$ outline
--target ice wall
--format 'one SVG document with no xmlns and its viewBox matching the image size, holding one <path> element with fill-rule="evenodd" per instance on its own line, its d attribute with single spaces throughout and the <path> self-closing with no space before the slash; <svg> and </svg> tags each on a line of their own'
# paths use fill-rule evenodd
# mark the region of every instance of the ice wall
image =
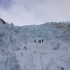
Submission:
<svg viewBox="0 0 70 70">
<path fill-rule="evenodd" d="M 6 21 L 5 25 L 0 19 L 0 70 L 70 70 L 70 54 L 69 56 L 70 50 L 70 24 L 68 23 L 69 24 L 63 23 L 46 23 L 42 25 L 38 25 L 24 26 L 18 27 L 20 26 L 14 26 L 14 24 L 13 23 L 9 24 Z M 42 40 L 43 38 L 43 42 Z"/>
<path fill-rule="evenodd" d="M 17 44 L 16 38 L 13 29 L 14 26 L 12 26 L 11 24 L 10 25 L 8 23 L 7 24 L 3 24 L 2 21 L 0 20 L 0 70 L 21 70 L 21 68 L 20 65 L 18 64 L 18 61 L 16 57 L 16 54 L 14 53 L 14 48 L 16 48 L 15 50 L 17 50 L 17 48 L 18 46 L 16 47 Z M 14 41 L 14 43 L 12 43 Z M 10 26 L 11 26 L 11 27 Z M 15 40 L 14 40 L 15 39 Z M 15 44 L 14 44 L 15 43 Z M 13 44 L 14 44 L 14 45 Z M 16 45 L 15 44 L 16 44 Z M 15 47 L 14 47 L 15 46 Z"/>
</svg>

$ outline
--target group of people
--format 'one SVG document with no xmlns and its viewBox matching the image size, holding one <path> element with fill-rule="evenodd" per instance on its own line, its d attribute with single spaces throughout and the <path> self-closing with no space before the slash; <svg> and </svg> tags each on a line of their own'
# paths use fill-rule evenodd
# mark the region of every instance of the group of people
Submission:
<svg viewBox="0 0 70 70">
<path fill-rule="evenodd" d="M 39 40 L 38 39 L 38 43 L 43 43 L 44 40 L 42 39 L 43 40 Z M 37 41 L 35 40 L 34 40 L 35 44 Z"/>
</svg>

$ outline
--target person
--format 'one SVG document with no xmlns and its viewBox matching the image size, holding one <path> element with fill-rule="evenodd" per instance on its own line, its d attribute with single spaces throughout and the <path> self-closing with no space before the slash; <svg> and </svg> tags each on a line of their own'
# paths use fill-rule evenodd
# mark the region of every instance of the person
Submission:
<svg viewBox="0 0 70 70">
<path fill-rule="evenodd" d="M 42 42 L 43 44 L 43 40 L 42 38 Z"/>
<path fill-rule="evenodd" d="M 33 41 L 36 43 L 36 40 Z"/>
<path fill-rule="evenodd" d="M 41 40 L 38 40 L 39 43 L 41 43 Z"/>
</svg>

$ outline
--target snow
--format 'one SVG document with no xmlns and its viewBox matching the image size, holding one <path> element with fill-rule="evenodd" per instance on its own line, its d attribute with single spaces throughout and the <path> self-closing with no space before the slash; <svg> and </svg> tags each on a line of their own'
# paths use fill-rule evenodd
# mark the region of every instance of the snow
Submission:
<svg viewBox="0 0 70 70">
<path fill-rule="evenodd" d="M 68 22 L 68 24 L 64 23 L 47 23 L 40 25 L 23 26 L 19 27 L 20 26 L 14 26 L 14 24 L 13 23 L 9 24 L 8 23 L 4 24 L 3 24 L 0 19 L 0 70 L 70 70 L 70 27 Z M 36 40 L 36 42 L 33 41 Z M 38 41 L 40 40 L 41 42 Z M 42 40 L 43 38 L 43 42 Z"/>
</svg>

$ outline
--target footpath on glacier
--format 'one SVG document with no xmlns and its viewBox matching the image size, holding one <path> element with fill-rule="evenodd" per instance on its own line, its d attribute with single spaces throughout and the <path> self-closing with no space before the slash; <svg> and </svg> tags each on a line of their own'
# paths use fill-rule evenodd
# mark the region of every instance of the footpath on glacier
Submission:
<svg viewBox="0 0 70 70">
<path fill-rule="evenodd" d="M 0 70 L 70 70 L 70 22 L 62 22 L 64 23 L 60 22 L 56 23 L 56 22 L 47 23 L 39 25 L 35 25 L 19 26 L 14 26 L 14 24 L 13 23 L 9 24 L 3 20 L 0 19 Z"/>
</svg>

